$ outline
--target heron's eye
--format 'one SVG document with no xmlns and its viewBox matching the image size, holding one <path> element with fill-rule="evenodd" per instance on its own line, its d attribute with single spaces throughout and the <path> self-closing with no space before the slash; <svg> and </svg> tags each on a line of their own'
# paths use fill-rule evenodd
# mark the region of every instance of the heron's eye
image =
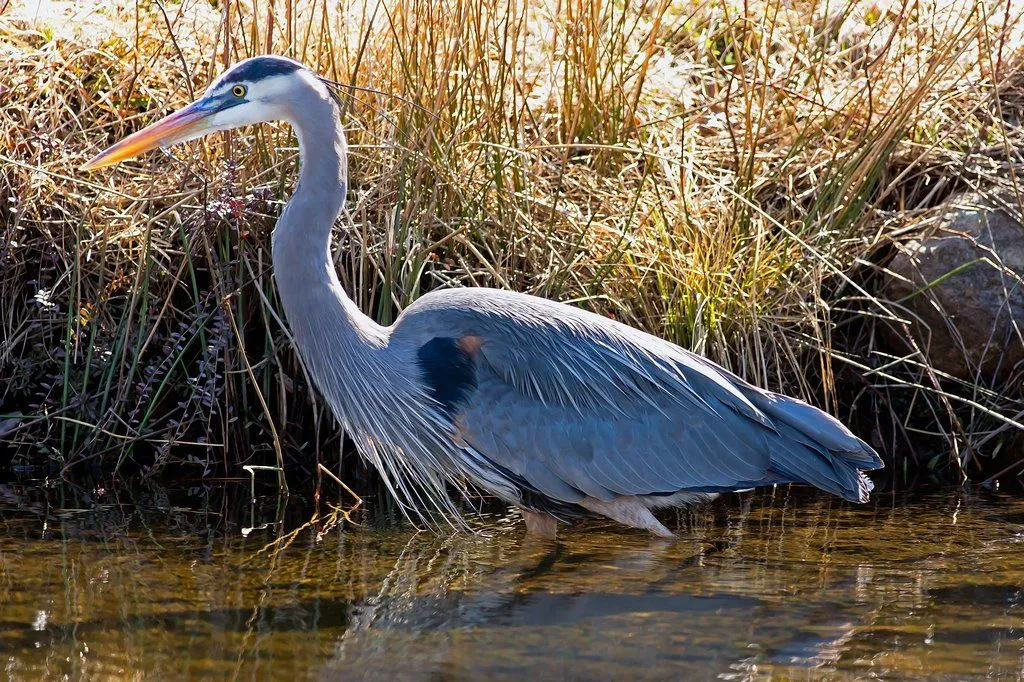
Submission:
<svg viewBox="0 0 1024 682">
<path fill-rule="evenodd" d="M 242 85 L 234 85 L 231 91 L 233 95 L 239 98 L 244 97 L 247 91 L 246 87 Z"/>
</svg>

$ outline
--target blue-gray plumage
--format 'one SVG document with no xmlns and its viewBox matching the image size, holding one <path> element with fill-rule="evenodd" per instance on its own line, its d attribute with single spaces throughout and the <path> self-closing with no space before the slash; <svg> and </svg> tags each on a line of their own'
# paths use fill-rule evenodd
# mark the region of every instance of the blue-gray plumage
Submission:
<svg viewBox="0 0 1024 682">
<path fill-rule="evenodd" d="M 524 294 L 479 288 L 432 291 L 407 308 L 392 327 L 381 327 L 361 313 L 340 286 L 330 255 L 330 235 L 345 199 L 347 154 L 338 107 L 329 89 L 312 72 L 293 61 L 268 55 L 240 62 L 213 84 L 202 99 L 102 153 L 87 165 L 97 167 L 215 130 L 280 118 L 294 127 L 300 147 L 300 180 L 273 234 L 273 258 L 279 293 L 298 351 L 322 394 L 362 454 L 378 468 L 394 494 L 416 512 L 431 506 L 458 518 L 449 490 L 481 489 L 522 508 L 530 530 L 553 534 L 556 520 L 598 514 L 663 535 L 672 534 L 651 515 L 651 508 L 700 501 L 720 492 L 781 483 L 807 483 L 851 501 L 865 502 L 873 485 L 863 472 L 883 466 L 876 453 L 835 419 L 808 404 L 754 387 L 705 359 L 664 340 L 587 311 Z"/>
</svg>

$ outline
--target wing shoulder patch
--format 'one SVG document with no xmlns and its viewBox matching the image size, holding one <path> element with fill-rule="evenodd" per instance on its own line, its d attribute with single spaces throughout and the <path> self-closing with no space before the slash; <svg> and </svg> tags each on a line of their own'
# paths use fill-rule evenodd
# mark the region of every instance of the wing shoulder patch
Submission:
<svg viewBox="0 0 1024 682">
<path fill-rule="evenodd" d="M 459 406 L 465 402 L 477 386 L 476 370 L 474 358 L 475 351 L 479 344 L 475 342 L 475 337 L 460 339 L 448 337 L 437 337 L 422 345 L 417 352 L 417 361 L 430 395 L 441 404 L 446 412 L 453 416 Z"/>
</svg>

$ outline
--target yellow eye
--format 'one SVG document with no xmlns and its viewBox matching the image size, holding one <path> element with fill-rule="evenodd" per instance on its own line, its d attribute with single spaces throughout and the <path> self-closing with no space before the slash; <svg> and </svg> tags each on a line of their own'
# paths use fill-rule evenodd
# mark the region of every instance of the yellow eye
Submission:
<svg viewBox="0 0 1024 682">
<path fill-rule="evenodd" d="M 234 85 L 231 91 L 233 95 L 240 98 L 245 96 L 247 91 L 246 87 L 242 85 Z"/>
</svg>

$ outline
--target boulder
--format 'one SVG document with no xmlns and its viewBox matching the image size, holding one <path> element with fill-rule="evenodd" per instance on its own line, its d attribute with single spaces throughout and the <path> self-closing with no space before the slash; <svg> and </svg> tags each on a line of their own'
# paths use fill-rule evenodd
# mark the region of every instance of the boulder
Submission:
<svg viewBox="0 0 1024 682">
<path fill-rule="evenodd" d="M 891 274 L 885 286 L 886 297 L 897 304 L 894 312 L 912 321 L 909 331 L 934 368 L 968 381 L 996 386 L 1024 372 L 1024 223 L 1022 219 L 1022 203 L 1012 191 L 984 193 L 973 192 L 958 196 L 948 202 L 934 229 L 903 245 L 888 267 Z M 888 334 L 906 345 L 906 330 Z"/>
</svg>

